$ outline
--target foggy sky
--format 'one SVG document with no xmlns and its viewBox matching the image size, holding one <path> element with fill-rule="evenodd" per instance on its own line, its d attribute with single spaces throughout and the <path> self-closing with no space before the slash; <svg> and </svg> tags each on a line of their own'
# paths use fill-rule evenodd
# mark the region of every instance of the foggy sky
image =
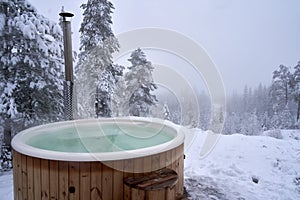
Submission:
<svg viewBox="0 0 300 200">
<path fill-rule="evenodd" d="M 300 59 L 300 19 L 299 15 L 300 1 L 296 0 L 253 0 L 249 1 L 233 0 L 189 0 L 185 1 L 177 0 L 111 0 L 115 7 L 113 18 L 113 32 L 117 34 L 139 28 L 150 27 L 155 27 L 164 28 L 176 31 L 192 39 L 204 48 L 216 65 L 222 76 L 225 86 L 227 92 L 238 91 L 242 91 L 245 85 L 256 87 L 260 82 L 267 85 L 271 83 L 272 73 L 281 63 L 289 67 L 294 67 Z M 82 11 L 79 7 L 81 3 L 87 1 L 77 0 L 53 0 L 49 1 L 33 0 L 29 0 L 43 15 L 57 22 L 61 6 L 64 6 L 66 11 L 74 12 L 75 16 L 72 21 L 73 41 L 73 47 L 78 50 L 79 44 L 79 36 L 78 32 L 82 18 Z"/>
</svg>

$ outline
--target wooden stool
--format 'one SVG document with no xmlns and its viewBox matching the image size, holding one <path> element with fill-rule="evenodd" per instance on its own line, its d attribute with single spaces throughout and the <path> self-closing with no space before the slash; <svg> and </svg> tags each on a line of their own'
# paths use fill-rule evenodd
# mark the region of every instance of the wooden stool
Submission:
<svg viewBox="0 0 300 200">
<path fill-rule="evenodd" d="M 155 171 L 147 173 L 142 176 L 138 177 L 128 177 L 124 179 L 125 187 L 124 193 L 125 199 L 138 200 L 174 200 L 176 197 L 175 190 L 175 186 L 178 180 L 178 176 L 176 172 L 171 169 L 166 168 Z"/>
</svg>

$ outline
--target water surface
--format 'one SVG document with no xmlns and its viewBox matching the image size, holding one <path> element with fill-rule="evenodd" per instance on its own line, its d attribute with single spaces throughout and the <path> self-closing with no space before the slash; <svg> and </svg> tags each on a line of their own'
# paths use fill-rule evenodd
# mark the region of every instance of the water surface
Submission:
<svg viewBox="0 0 300 200">
<path fill-rule="evenodd" d="M 90 124 L 89 126 L 82 124 L 78 125 L 64 126 L 47 129 L 42 129 L 38 130 L 39 134 L 36 134 L 26 141 L 26 144 L 40 149 L 64 152 L 79 152 L 83 153 L 92 152 L 111 152 L 127 150 L 131 150 L 154 146 L 164 143 L 173 139 L 174 137 L 174 132 L 172 135 L 171 131 L 164 127 L 155 128 L 150 126 L 145 126 L 121 124 L 105 124 L 101 125 L 97 124 Z"/>
</svg>

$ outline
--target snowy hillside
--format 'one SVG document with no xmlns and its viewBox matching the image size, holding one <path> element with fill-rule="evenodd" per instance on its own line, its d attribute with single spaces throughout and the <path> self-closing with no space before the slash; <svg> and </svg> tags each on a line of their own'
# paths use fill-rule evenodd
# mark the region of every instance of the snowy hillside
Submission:
<svg viewBox="0 0 300 200">
<path fill-rule="evenodd" d="M 237 199 L 241 200 L 244 199 L 250 200 L 263 199 L 278 199 L 291 200 L 300 199 L 300 131 L 282 131 L 283 139 L 277 139 L 265 136 L 246 136 L 238 134 L 232 135 L 222 135 L 213 151 L 204 159 L 200 159 L 199 156 L 201 145 L 207 133 L 200 130 L 194 130 L 196 133 L 196 137 L 193 143 L 186 151 L 185 168 L 185 185 L 190 195 L 190 199 L 226 199 L 230 200 Z M 12 199 L 12 172 L 0 175 L 0 195 L 2 199 Z"/>
<path fill-rule="evenodd" d="M 291 200 L 300 199 L 300 131 L 282 131 L 283 138 L 282 140 L 271 137 L 263 136 L 246 136 L 238 134 L 226 136 L 222 135 L 214 150 L 205 159 L 201 160 L 199 158 L 200 147 L 205 137 L 205 133 L 200 135 L 201 131 L 197 131 L 197 137 L 194 144 L 186 151 L 185 174 L 185 184 L 190 194 L 192 199 L 245 199 L 249 200 L 264 199 L 280 199 Z"/>
</svg>

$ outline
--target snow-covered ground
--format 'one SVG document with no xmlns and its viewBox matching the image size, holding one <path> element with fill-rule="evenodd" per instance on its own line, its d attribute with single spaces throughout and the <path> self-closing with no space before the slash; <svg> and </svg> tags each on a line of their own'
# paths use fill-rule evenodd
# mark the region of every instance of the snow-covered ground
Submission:
<svg viewBox="0 0 300 200">
<path fill-rule="evenodd" d="M 205 159 L 200 159 L 200 149 L 207 133 L 200 130 L 196 130 L 196 137 L 193 143 L 186 151 L 185 168 L 185 185 L 190 195 L 190 199 L 226 199 L 230 200 L 237 199 L 241 200 L 245 199 L 250 200 L 263 199 L 293 200 L 300 199 L 300 131 L 282 131 L 283 139 L 276 139 L 272 137 L 262 136 L 246 136 L 237 134 L 228 136 L 222 135 L 212 152 Z M 8 172 L 0 175 L 0 198 L 6 200 L 13 199 L 12 180 L 12 173 Z"/>
<path fill-rule="evenodd" d="M 300 198 L 300 131 L 282 131 L 283 139 L 276 139 L 272 137 L 262 136 L 246 136 L 238 134 L 230 135 L 222 135 L 212 152 L 204 159 L 199 159 L 199 154 L 201 146 L 207 132 L 197 131 L 197 137 L 194 143 L 186 152 L 185 169 L 185 184 L 192 199 L 245 199 L 250 200 L 263 199 L 261 200 L 270 199 L 295 200 Z"/>
</svg>

